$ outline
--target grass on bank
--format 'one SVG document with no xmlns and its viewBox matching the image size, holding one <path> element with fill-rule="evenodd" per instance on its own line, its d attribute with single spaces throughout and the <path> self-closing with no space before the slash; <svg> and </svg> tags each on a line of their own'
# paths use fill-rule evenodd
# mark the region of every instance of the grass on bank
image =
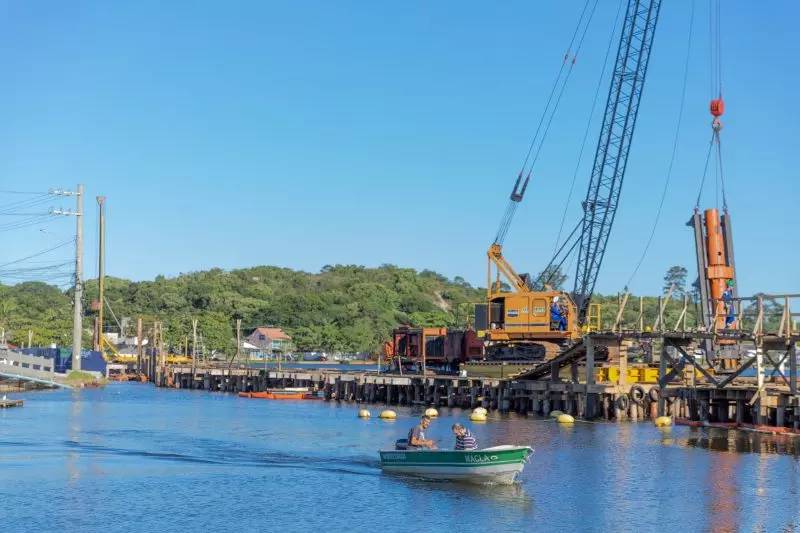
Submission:
<svg viewBox="0 0 800 533">
<path fill-rule="evenodd" d="M 75 387 L 81 387 L 89 385 L 92 386 L 97 386 L 104 385 L 106 382 L 105 378 L 98 378 L 92 374 L 87 372 L 73 370 L 69 372 L 64 381 L 69 385 Z"/>
</svg>

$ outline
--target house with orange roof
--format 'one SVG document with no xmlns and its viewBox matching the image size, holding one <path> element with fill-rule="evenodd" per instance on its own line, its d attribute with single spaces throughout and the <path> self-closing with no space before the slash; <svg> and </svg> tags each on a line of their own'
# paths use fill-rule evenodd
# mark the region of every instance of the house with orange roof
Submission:
<svg viewBox="0 0 800 533">
<path fill-rule="evenodd" d="M 278 327 L 270 326 L 262 326 L 256 328 L 246 339 L 248 343 L 258 348 L 258 351 L 267 354 L 285 354 L 291 351 L 291 337 Z"/>
</svg>

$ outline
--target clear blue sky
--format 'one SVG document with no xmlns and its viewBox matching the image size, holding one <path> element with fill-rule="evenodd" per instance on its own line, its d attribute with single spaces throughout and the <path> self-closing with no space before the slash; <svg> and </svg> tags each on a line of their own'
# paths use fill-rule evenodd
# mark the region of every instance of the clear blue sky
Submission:
<svg viewBox="0 0 800 533">
<path fill-rule="evenodd" d="M 5 80 L 0 87 L 0 189 L 35 190 L 86 183 L 88 201 L 86 232 L 90 244 L 96 235 L 94 195 L 108 196 L 108 273 L 141 280 L 218 266 L 225 269 L 270 263 L 314 272 L 327 263 L 394 264 L 462 276 L 477 284 L 485 284 L 485 251 L 494 236 L 509 191 L 583 2 L 422 2 L 391 5 L 383 2 L 142 2 L 5 2 L 1 9 L 0 60 Z M 742 292 L 798 290 L 800 223 L 797 216 L 798 76 L 797 2 L 723 1 L 723 76 L 727 107 L 723 137 L 729 201 L 734 220 L 738 273 Z M 678 111 L 690 1 L 664 2 L 620 208 L 597 289 L 614 293 L 623 287 L 649 233 L 669 159 Z M 601 1 L 533 180 L 506 242 L 506 255 L 519 271 L 538 271 L 550 257 L 617 2 Z M 693 207 L 709 135 L 708 2 L 696 0 L 696 21 L 683 130 L 673 177 L 653 247 L 631 289 L 653 293 L 660 289 L 663 272 L 673 263 L 694 267 L 691 235 L 684 225 Z M 73 225 L 66 220 L 46 227 L 0 233 L 3 262 L 40 250 L 68 236 Z M 567 221 L 577 220 L 600 124 L 594 123 Z M 96 254 L 89 245 L 87 274 L 94 275 Z M 704 205 L 714 204 L 714 194 L 706 194 Z M 17 199 L 0 194 L 0 204 Z"/>
</svg>

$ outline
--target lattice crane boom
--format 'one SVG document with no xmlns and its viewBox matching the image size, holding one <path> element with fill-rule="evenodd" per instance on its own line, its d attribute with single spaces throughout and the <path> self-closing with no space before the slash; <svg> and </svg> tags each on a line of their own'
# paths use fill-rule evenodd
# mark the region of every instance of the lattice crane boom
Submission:
<svg viewBox="0 0 800 533">
<path fill-rule="evenodd" d="M 626 11 L 602 125 L 596 151 L 588 190 L 583 205 L 582 228 L 573 297 L 578 307 L 580 323 L 584 323 L 589 303 L 603 259 L 618 205 L 648 66 L 655 31 L 662 0 L 629 0 Z"/>
</svg>

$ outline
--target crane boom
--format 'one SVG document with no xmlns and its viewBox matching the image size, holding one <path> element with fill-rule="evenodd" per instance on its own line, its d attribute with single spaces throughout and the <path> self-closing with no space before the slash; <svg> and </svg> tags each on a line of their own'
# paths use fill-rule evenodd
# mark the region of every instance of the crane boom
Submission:
<svg viewBox="0 0 800 533">
<path fill-rule="evenodd" d="M 662 0 L 629 0 L 624 20 L 612 78 L 589 186 L 583 206 L 582 228 L 573 297 L 578 308 L 580 323 L 584 323 L 590 299 L 593 292 L 617 209 L 647 70 L 655 31 Z"/>
</svg>

